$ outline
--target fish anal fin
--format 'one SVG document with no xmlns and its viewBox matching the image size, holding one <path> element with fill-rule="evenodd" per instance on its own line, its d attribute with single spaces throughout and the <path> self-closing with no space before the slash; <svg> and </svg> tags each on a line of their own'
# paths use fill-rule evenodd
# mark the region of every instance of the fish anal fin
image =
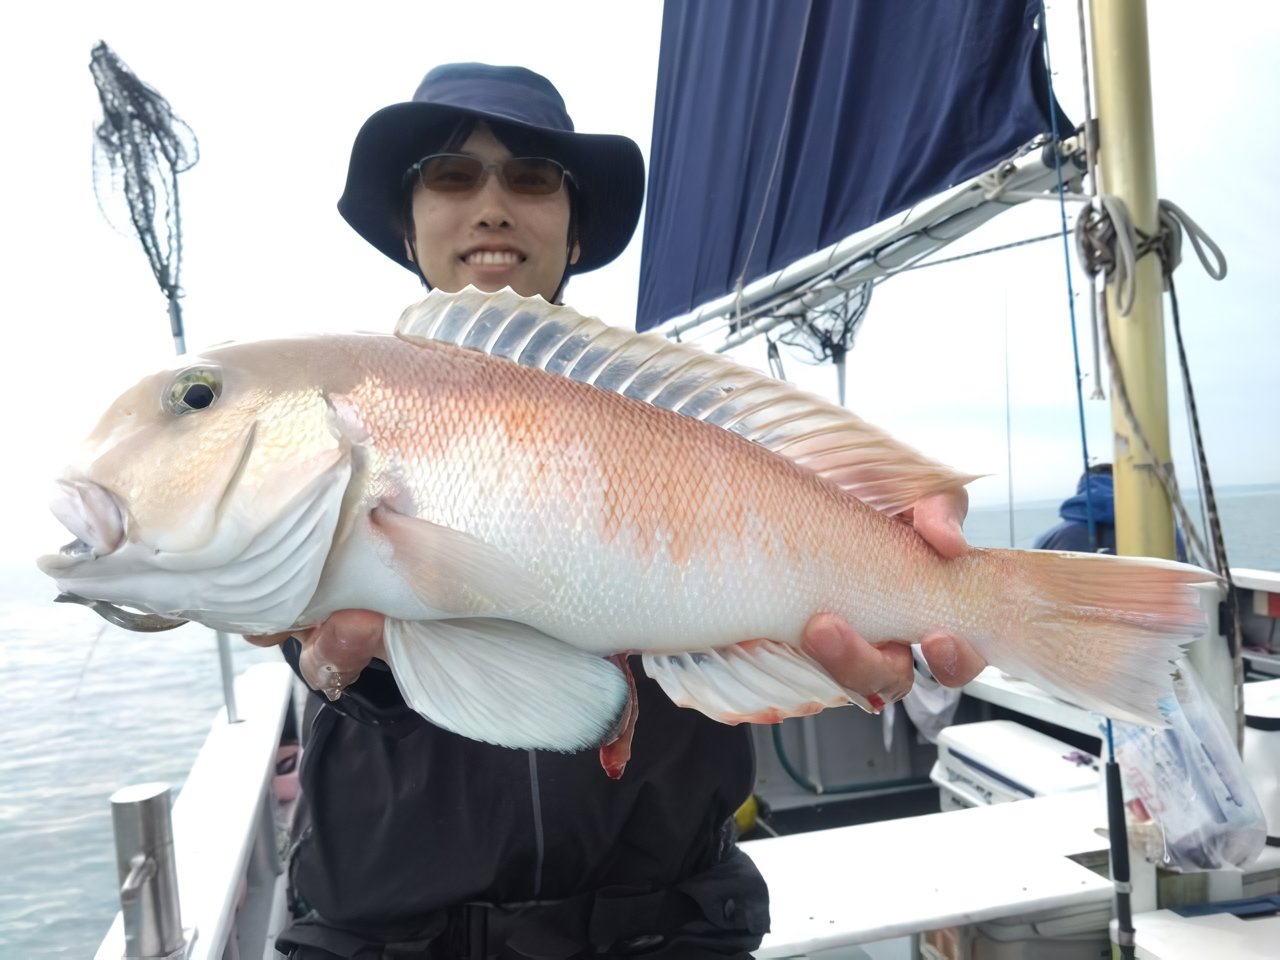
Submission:
<svg viewBox="0 0 1280 960">
<path fill-rule="evenodd" d="M 810 657 L 790 645 L 767 639 L 756 639 L 726 647 L 679 654 L 645 654 L 643 660 L 645 670 L 677 705 L 691 707 L 723 723 L 776 723 L 788 718 L 810 715 L 827 708 L 853 703 L 872 713 L 871 705 L 859 694 L 840 685 Z"/>
<path fill-rule="evenodd" d="M 473 619 L 410 622 L 387 619 L 385 642 L 393 675 L 408 705 L 437 726 L 479 741 L 516 749 L 539 749 L 570 753 L 596 748 L 615 738 L 622 727 L 630 694 L 628 680 L 613 662 L 555 639 L 527 625 L 509 620 Z"/>
</svg>

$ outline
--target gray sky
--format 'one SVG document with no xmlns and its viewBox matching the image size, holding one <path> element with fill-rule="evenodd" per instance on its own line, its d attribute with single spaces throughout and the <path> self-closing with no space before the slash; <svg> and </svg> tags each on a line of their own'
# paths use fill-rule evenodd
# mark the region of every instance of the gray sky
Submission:
<svg viewBox="0 0 1280 960">
<path fill-rule="evenodd" d="M 5 92 L 6 150 L 1 153 L 9 347 L 0 357 L 0 392 L 14 453 L 2 480 L 11 515 L 0 560 L 35 555 L 67 539 L 45 511 L 49 482 L 85 430 L 129 376 L 166 362 L 172 351 L 163 302 L 135 237 L 114 231 L 99 211 L 92 188 L 90 143 L 100 110 L 87 65 L 93 43 L 104 38 L 140 77 L 160 91 L 200 138 L 201 161 L 180 180 L 185 235 L 184 304 L 190 346 L 301 331 L 388 330 L 421 287 L 359 239 L 335 213 L 353 135 L 374 109 L 409 97 L 425 69 L 450 59 L 524 64 L 548 76 L 563 93 L 579 130 L 629 134 L 648 155 L 661 9 L 658 1 L 510 3 L 369 2 L 358 6 L 232 1 L 27 4 L 6 12 L 0 86 Z M 1280 481 L 1277 289 L 1267 228 L 1280 214 L 1272 169 L 1280 141 L 1270 104 L 1280 85 L 1280 8 L 1247 0 L 1152 0 L 1150 7 L 1160 195 L 1181 204 L 1223 247 L 1231 264 L 1228 280 L 1214 285 L 1191 258 L 1176 276 L 1207 449 L 1219 484 Z M 881 286 L 849 364 L 849 407 L 935 457 L 987 477 L 971 487 L 974 505 L 1004 503 L 1011 477 L 1016 500 L 1056 499 L 1073 490 L 1081 459 L 1062 246 L 1052 241 L 1007 254 L 921 271 Z M 632 324 L 639 265 L 639 235 L 619 262 L 570 284 L 567 302 L 618 325 Z M 1081 117 L 1074 2 L 1054 4 L 1049 12 L 1059 96 L 1074 119 Z M 1059 224 L 1057 206 L 1041 202 L 1004 215 L 964 244 L 971 249 L 1047 232 Z M 1171 379 L 1175 459 L 1185 483 L 1191 477 L 1181 395 Z M 787 375 L 833 396 L 835 374 L 784 354 Z M 1092 401 L 1086 415 L 1092 452 L 1109 455 L 1109 405 Z M 1075 262 L 1082 358 L 1088 368 L 1087 309 Z M 762 342 L 737 355 L 758 367 L 764 360 Z M 1012 441 L 1006 441 L 1006 358 Z"/>
</svg>

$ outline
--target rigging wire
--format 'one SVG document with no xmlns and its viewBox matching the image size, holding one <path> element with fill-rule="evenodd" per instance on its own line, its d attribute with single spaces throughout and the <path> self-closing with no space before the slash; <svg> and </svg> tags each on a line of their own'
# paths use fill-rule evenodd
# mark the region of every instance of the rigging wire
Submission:
<svg viewBox="0 0 1280 960">
<path fill-rule="evenodd" d="M 766 319 L 775 319 L 780 324 L 785 322 L 800 323 L 797 319 L 804 311 L 796 306 L 809 292 L 809 286 L 782 291 L 743 310 L 740 303 L 734 314 L 723 317 L 719 322 L 700 331 L 696 339 L 705 340 L 714 339 L 720 331 L 731 333 L 743 330 Z M 847 295 L 857 294 L 868 299 L 876 286 L 897 274 L 998 252 L 1061 237 L 1059 230 L 1055 232 L 998 245 L 956 256 L 922 262 L 895 268 L 891 275 L 864 281 L 854 288 L 843 292 Z M 813 278 L 814 283 L 839 283 L 842 275 L 860 264 L 842 266 Z M 817 315 L 839 315 L 836 311 L 819 306 L 807 308 L 807 312 Z M 931 236 L 929 228 L 922 228 L 910 236 Z M 861 315 L 851 321 L 851 333 L 861 320 Z M 684 336 L 677 334 L 676 341 L 684 343 Z M 876 261 L 876 254 L 871 254 L 871 260 Z M 859 313 L 866 313 L 863 305 Z M 905 239 L 900 237 L 894 245 Z M 767 333 L 768 327 L 760 332 Z M 1068 199 L 1076 199 L 1068 194 Z"/>
<path fill-rule="evenodd" d="M 1153 238 L 1139 237 L 1122 202 L 1105 196 L 1100 198 L 1112 222 L 1105 225 L 1095 219 L 1078 222 L 1077 230 L 1089 235 L 1078 243 L 1088 268 L 1106 272 L 1109 280 L 1123 276 L 1132 278 L 1137 257 L 1153 251 L 1161 258 L 1166 290 L 1170 286 L 1172 273 L 1180 261 L 1181 237 L 1173 235 L 1181 232 L 1185 223 L 1189 229 L 1202 234 L 1193 244 L 1207 272 L 1215 279 L 1222 279 L 1226 273 L 1226 263 L 1221 251 L 1190 218 L 1168 201 L 1159 200 L 1161 231 Z M 1157 457 L 1134 412 L 1115 353 L 1108 322 L 1104 342 L 1113 380 L 1113 389 L 1129 424 L 1178 518 L 1194 556 L 1208 563 L 1214 556 L 1207 548 L 1181 495 L 1171 469 Z M 1119 240 L 1116 250 L 1101 250 L 1095 245 L 1099 237 L 1113 236 Z M 1189 380 L 1189 369 L 1183 364 L 1184 390 Z M 1197 417 L 1191 424 L 1191 428 L 1199 437 L 1200 429 Z M 1213 252 L 1217 263 L 1211 263 L 1205 251 L 1206 247 Z M 1125 316 L 1125 304 L 1117 294 L 1117 305 Z M 1229 571 L 1214 568 L 1220 575 L 1229 576 Z M 1211 526 L 1219 519 L 1210 513 Z M 1133 243 L 1119 238 L 1134 237 Z M 1126 305 L 1132 306 L 1131 296 Z"/>
<path fill-rule="evenodd" d="M 1236 707 L 1237 746 L 1242 745 L 1245 720 L 1242 690 L 1244 675 L 1242 652 L 1243 640 L 1241 633 L 1240 594 L 1232 576 L 1226 550 L 1222 526 L 1204 447 L 1182 332 L 1176 291 L 1170 267 L 1166 277 L 1172 312 L 1172 318 L 1184 391 L 1189 409 L 1193 451 L 1200 473 L 1202 495 L 1202 509 L 1207 510 L 1209 521 L 1208 528 L 1213 544 L 1218 573 L 1225 579 L 1228 594 L 1221 606 L 1222 616 L 1221 631 L 1226 635 L 1233 660 L 1233 679 L 1237 697 Z M 1225 260 L 1221 266 L 1225 276 Z"/>
<path fill-rule="evenodd" d="M 786 107 L 768 180 L 761 201 L 759 215 L 746 253 L 742 262 L 742 269 L 735 284 L 738 317 L 741 321 L 741 307 L 747 271 L 774 191 L 778 173 L 780 169 L 788 132 L 796 99 L 814 5 L 810 3 L 806 8 L 804 21 L 801 27 L 797 52 Z"/>
<path fill-rule="evenodd" d="M 1093 116 L 1088 49 L 1086 41 L 1087 31 L 1085 0 L 1077 0 L 1077 18 L 1082 86 L 1082 101 L 1084 113 L 1083 133 L 1088 181 L 1088 198 L 1091 207 L 1096 207 L 1097 189 L 1096 163 L 1097 129 Z M 1093 380 L 1093 389 L 1090 395 L 1090 400 L 1102 400 L 1106 399 L 1102 384 L 1101 341 L 1099 326 L 1103 313 L 1099 305 L 1104 293 L 1098 287 L 1095 273 L 1087 271 L 1090 313 L 1090 338 Z"/>
<path fill-rule="evenodd" d="M 1108 754 L 1105 766 L 1105 777 L 1112 880 L 1115 892 L 1115 927 L 1111 937 L 1122 960 L 1132 960 L 1135 954 L 1131 896 L 1132 891 L 1126 821 L 1121 777 L 1115 750 L 1112 721 L 1108 717 L 1105 726 Z M 1078 339 L 1070 262 L 1070 232 L 1066 220 L 1065 201 L 1060 204 L 1060 211 L 1075 373 L 1076 395 L 1084 474 L 1088 472 L 1089 460 L 1079 357 Z M 1090 545 L 1096 552 L 1098 541 L 1091 484 L 1084 482 L 1086 513 Z M 1041 19 L 1046 78 L 1051 106 L 1055 101 L 1047 25 L 1042 14 Z M 1051 121 L 1056 141 L 1056 111 L 1050 109 Z M 1059 193 L 1062 189 L 1062 181 L 1059 173 Z M 1090 167 L 1091 180 L 1096 171 Z M 1081 33 L 1081 45 L 1085 42 Z"/>
<path fill-rule="evenodd" d="M 833 265 L 801 282 L 782 290 L 775 290 L 765 297 L 746 306 L 739 290 L 732 311 L 720 316 L 714 325 L 701 329 L 696 339 L 714 339 L 719 331 L 728 331 L 731 341 L 716 350 L 724 350 L 786 323 L 794 323 L 807 312 L 821 312 L 822 306 L 804 305 L 815 291 L 834 286 L 845 292 L 862 287 L 866 288 L 865 295 L 890 276 L 912 269 L 1002 250 L 1055 237 L 1056 233 L 1001 245 L 957 257 L 906 265 L 881 263 L 881 254 L 897 251 L 910 238 L 924 237 L 949 243 L 965 233 L 948 233 L 945 229 L 949 220 L 921 226 L 911 233 L 897 237 L 858 259 Z M 1009 161 L 978 179 L 986 200 L 999 201 L 1005 197 L 1014 198 L 1009 205 L 1028 199 L 1057 199 L 1039 194 L 1007 192 L 1013 167 Z M 868 260 L 886 270 L 887 275 L 849 284 L 848 275 L 864 268 Z M 1048 135 L 1041 135 L 1022 147 L 1013 159 L 1050 147 L 1060 153 L 1062 146 L 1053 144 Z M 1073 201 L 1087 201 L 1088 197 L 1063 190 L 1059 195 Z M 913 206 L 902 214 L 902 220 L 909 219 Z M 683 334 L 676 333 L 676 339 L 683 341 Z"/>
<path fill-rule="evenodd" d="M 1080 361 L 1073 278 L 1070 251 L 1070 230 L 1067 219 L 1065 193 L 1066 187 L 1062 173 L 1060 150 L 1054 152 L 1063 251 L 1075 379 L 1078 423 L 1081 443 L 1082 475 L 1088 473 L 1089 457 Z M 1091 483 L 1084 483 L 1087 526 L 1090 546 L 1095 552 L 1099 545 L 1095 510 Z M 1053 80 L 1047 26 L 1042 17 L 1042 43 L 1044 51 L 1046 79 L 1051 106 L 1056 100 L 1053 90 Z M 1052 136 L 1055 143 L 1059 141 L 1056 110 L 1049 109 Z"/>
<path fill-rule="evenodd" d="M 1172 274 L 1167 277 L 1168 290 L 1172 312 L 1172 320 L 1189 417 L 1193 427 L 1191 438 L 1192 451 L 1206 483 L 1202 506 L 1207 507 L 1210 515 L 1216 516 L 1216 503 L 1211 482 L 1208 476 L 1208 468 L 1198 424 L 1198 413 L 1193 389 L 1191 384 L 1180 320 L 1180 312 Z M 1216 569 L 1229 571 L 1226 551 L 1219 524 L 1212 522 L 1209 526 L 1213 553 L 1212 557 Z"/>
<path fill-rule="evenodd" d="M 1008 498 L 1009 548 L 1016 547 L 1015 529 L 1012 442 L 1012 428 L 1009 354 L 1008 321 L 1008 298 L 1006 288 L 1004 300 L 1003 322 L 1002 327 L 1004 352 L 1006 452 L 1008 483 Z"/>
<path fill-rule="evenodd" d="M 1054 239 L 1060 238 L 1063 234 L 1059 229 L 1050 233 L 986 248 L 968 253 L 935 260 L 930 260 L 900 268 L 896 273 L 903 273 L 1003 251 Z"/>
</svg>

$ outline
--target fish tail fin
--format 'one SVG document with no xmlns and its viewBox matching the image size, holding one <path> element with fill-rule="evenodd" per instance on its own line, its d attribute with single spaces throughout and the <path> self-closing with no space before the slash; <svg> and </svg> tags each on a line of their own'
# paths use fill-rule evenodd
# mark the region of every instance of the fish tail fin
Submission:
<svg viewBox="0 0 1280 960">
<path fill-rule="evenodd" d="M 1175 660 L 1183 654 L 1180 646 L 1204 634 L 1208 625 L 1196 584 L 1213 583 L 1217 575 L 1198 567 L 1157 559 L 1034 551 L 984 551 L 999 562 L 1013 587 L 1003 615 L 993 662 L 1065 699 L 1115 719 L 1163 727 L 1169 725 L 1158 704 L 1171 693 Z"/>
</svg>

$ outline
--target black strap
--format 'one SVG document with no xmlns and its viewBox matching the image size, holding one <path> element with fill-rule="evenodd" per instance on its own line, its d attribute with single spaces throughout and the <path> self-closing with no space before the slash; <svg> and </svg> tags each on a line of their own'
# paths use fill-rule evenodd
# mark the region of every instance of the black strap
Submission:
<svg viewBox="0 0 1280 960">
<path fill-rule="evenodd" d="M 367 935 L 330 926 L 315 918 L 306 918 L 294 921 L 277 937 L 276 949 L 290 957 L 297 957 L 301 960 L 406 960 L 432 960 L 437 954 L 432 950 L 446 926 L 442 915 L 422 938 L 381 945 Z"/>
<path fill-rule="evenodd" d="M 610 887 L 562 900 L 507 904 L 467 903 L 433 915 L 426 927 L 405 939 L 390 943 L 328 926 L 314 918 L 296 921 L 279 937 L 278 944 L 287 954 L 289 946 L 318 947 L 343 960 L 554 960 L 604 956 L 626 957 L 658 952 L 685 938 L 709 948 L 708 952 L 746 952 L 755 948 L 768 928 L 767 888 L 750 860 L 735 847 L 721 863 L 670 889 Z"/>
<path fill-rule="evenodd" d="M 586 933 L 593 901 L 592 894 L 561 900 L 509 904 L 467 903 L 449 911 L 448 934 L 453 956 L 467 960 L 487 960 L 493 956 L 506 960 L 568 960 L 582 955 L 586 946 Z"/>
</svg>

